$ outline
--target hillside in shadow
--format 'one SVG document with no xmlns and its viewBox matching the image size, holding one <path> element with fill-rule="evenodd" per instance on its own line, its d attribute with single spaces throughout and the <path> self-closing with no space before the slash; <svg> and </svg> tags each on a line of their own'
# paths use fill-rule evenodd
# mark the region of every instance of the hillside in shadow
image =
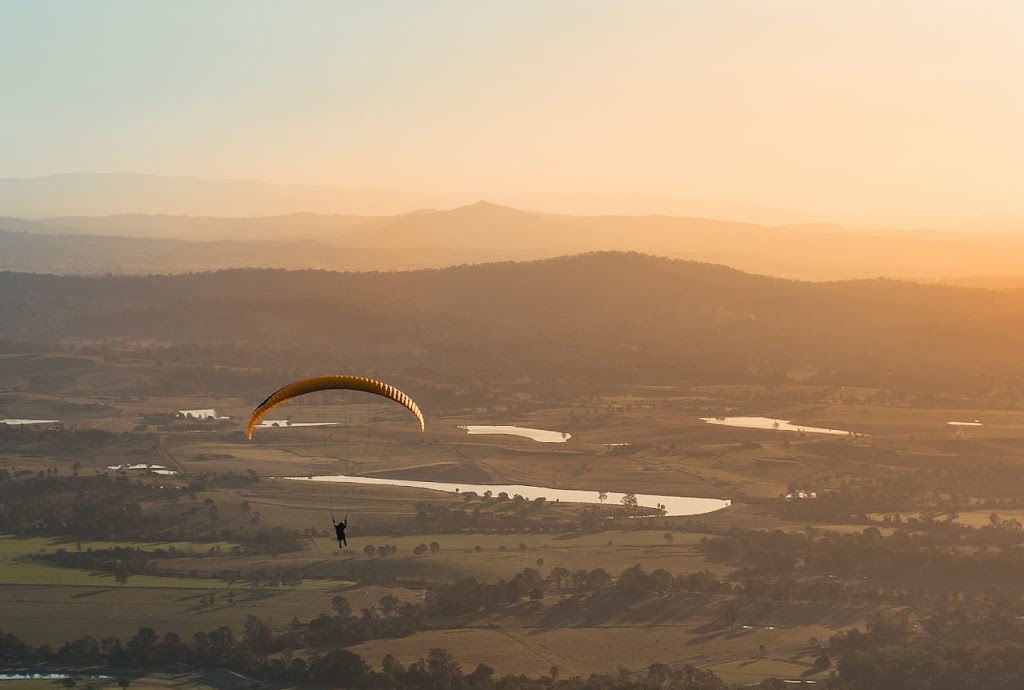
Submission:
<svg viewBox="0 0 1024 690">
<path fill-rule="evenodd" d="M 335 273 L 318 271 L 242 270 L 175 276 L 82 278 L 9 273 L 0 274 L 0 331 L 5 342 L 104 343 L 132 349 L 145 345 L 202 348 L 225 345 L 246 348 L 255 362 L 288 361 L 300 369 L 385 367 L 467 380 L 554 378 L 583 381 L 668 383 L 801 381 L 954 390 L 986 391 L 1019 384 L 1024 370 L 1024 296 L 1014 291 L 999 292 L 886 281 L 803 283 L 747 274 L 725 267 L 625 253 L 598 253 L 523 263 L 503 263 L 397 273 Z"/>
</svg>

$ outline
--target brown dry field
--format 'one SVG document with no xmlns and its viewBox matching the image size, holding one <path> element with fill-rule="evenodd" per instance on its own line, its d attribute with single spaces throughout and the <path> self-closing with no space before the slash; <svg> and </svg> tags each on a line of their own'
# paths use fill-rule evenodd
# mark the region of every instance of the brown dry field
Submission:
<svg viewBox="0 0 1024 690">
<path fill-rule="evenodd" d="M 396 640 L 372 640 L 352 649 L 378 668 L 384 654 L 391 654 L 404 664 L 425 656 L 431 647 L 443 647 L 453 654 L 467 671 L 484 662 L 500 673 L 523 673 L 534 676 L 544 674 L 555 665 L 562 677 L 600 672 L 616 673 L 621 666 L 637 672 L 653 663 L 709 665 L 754 659 L 763 644 L 770 655 L 808 659 L 808 641 L 812 636 L 824 640 L 839 631 L 862 623 L 868 609 L 780 604 L 749 614 L 732 628 L 718 628 L 715 624 L 722 602 L 703 606 L 669 597 L 648 600 L 630 609 L 583 615 L 552 626 L 537 604 L 521 605 L 512 611 L 481 620 L 471 629 L 427 631 Z"/>
<path fill-rule="evenodd" d="M 8 393 L 2 416 L 61 419 L 78 428 L 132 432 L 140 414 L 211 407 L 233 419 L 224 431 L 135 434 L 69 454 L 26 441 L 0 442 L 5 464 L 36 469 L 57 465 L 68 475 L 75 459 L 90 473 L 122 462 L 154 462 L 193 473 L 256 470 L 264 479 L 256 484 L 201 493 L 217 502 L 223 520 L 242 519 L 238 505 L 247 500 L 265 524 L 301 529 L 328 530 L 330 512 L 349 513 L 352 554 L 340 551 L 329 538 L 308 539 L 306 550 L 276 559 L 221 556 L 219 568 L 293 565 L 307 576 L 338 582 L 338 589 L 241 594 L 236 606 L 199 607 L 196 589 L 0 586 L 4 630 L 55 644 L 82 634 L 131 636 L 142 624 L 184 635 L 224 624 L 239 628 L 247 614 L 269 617 L 276 627 L 328 611 L 335 592 L 345 596 L 356 610 L 374 604 L 385 592 L 414 599 L 422 594 L 415 582 L 435 583 L 470 574 L 488 583 L 528 568 L 607 569 L 613 576 L 636 563 L 677 573 L 706 567 L 723 577 L 732 567 L 704 562 L 694 545 L 701 535 L 681 531 L 686 518 L 658 518 L 651 529 L 619 529 L 592 533 L 371 535 L 363 532 L 414 515 L 417 501 L 470 510 L 494 504 L 421 489 L 269 480 L 273 477 L 345 472 L 466 483 L 506 482 L 589 490 L 627 491 L 723 498 L 779 496 L 790 485 L 831 475 L 832 479 L 887 476 L 974 453 L 1018 461 L 1024 412 L 977 409 L 925 409 L 870 405 L 871 390 L 708 386 L 680 393 L 610 395 L 573 406 L 549 404 L 511 417 L 482 410 L 427 414 L 428 432 L 417 434 L 400 414 L 374 418 L 373 433 L 341 427 L 259 429 L 251 442 L 245 440 L 242 420 L 255 401 L 178 396 L 118 403 L 115 380 L 107 393 L 88 388 L 104 378 L 88 371 L 80 376 L 81 392 L 58 398 L 42 394 Z M 435 647 L 448 648 L 467 671 L 484 662 L 499 671 L 544 674 L 555 665 L 563 676 L 681 662 L 709 666 L 733 682 L 752 682 L 774 673 L 796 673 L 808 663 L 806 642 L 863 622 L 866 610 L 792 605 L 751 613 L 731 630 L 712 629 L 719 601 L 697 609 L 651 600 L 649 611 L 613 611 L 596 619 L 555 619 L 527 603 L 463 629 L 422 632 L 399 640 L 374 640 L 354 649 L 375 665 L 386 652 L 408 663 Z M 707 425 L 699 417 L 723 415 L 772 416 L 804 425 L 848 429 L 864 436 L 851 438 Z M 740 500 L 732 508 L 696 518 L 713 527 L 804 529 L 806 523 L 781 521 Z M 547 445 L 511 436 L 468 436 L 460 424 L 508 424 L 571 432 L 568 443 Z M 407 588 L 352 588 L 342 583 L 355 566 L 393 576 Z M 319 422 L 339 412 L 333 404 L 276 410 L 269 417 Z M 360 552 L 365 544 L 398 546 L 398 556 L 368 558 Z M 412 556 L 415 545 L 434 541 L 443 547 L 438 556 Z M 566 517 L 578 508 L 566 504 L 545 506 L 545 515 Z M 963 513 L 960 521 L 972 524 L 987 522 L 988 513 Z M 146 368 L 126 365 L 118 374 L 128 380 Z M 102 368 L 95 362 L 70 362 L 58 357 L 61 366 Z M 206 567 L 210 561 L 182 559 L 177 567 Z M 54 362 L 30 359 L 18 364 L 46 369 Z M 947 422 L 976 420 L 984 426 L 953 428 Z M 856 525 L 829 525 L 828 530 L 858 530 Z M 753 659 L 762 643 L 769 658 Z"/>
<path fill-rule="evenodd" d="M 422 593 L 404 588 L 372 586 L 362 587 L 340 586 L 319 591 L 297 590 L 251 590 L 241 586 L 235 587 L 236 605 L 227 604 L 227 589 L 206 590 L 166 587 L 128 587 L 21 585 L 0 585 L 0 608 L 3 612 L 3 631 L 15 634 L 32 643 L 57 645 L 87 635 L 99 638 L 116 635 L 127 641 L 141 626 L 153 627 L 159 635 L 174 631 L 189 640 L 195 632 L 211 630 L 226 624 L 239 632 L 248 614 L 270 619 L 275 628 L 284 628 L 296 617 L 307 620 L 331 609 L 331 599 L 339 595 L 345 597 L 355 610 L 375 605 L 383 595 L 392 594 L 403 600 L 416 600 Z M 201 606 L 200 599 L 215 590 L 217 597 L 213 605 Z"/>
<path fill-rule="evenodd" d="M 349 552 L 340 552 L 332 538 L 307 539 L 308 548 L 301 552 L 285 554 L 276 559 L 264 556 L 239 556 L 225 555 L 215 558 L 183 558 L 163 563 L 163 567 L 184 571 L 208 568 L 240 569 L 266 567 L 286 567 L 318 580 L 344 580 L 355 569 L 373 568 L 374 573 L 392 576 L 402 582 L 434 584 L 469 575 L 486 582 L 508 579 L 525 568 L 535 568 L 546 576 L 554 566 L 571 570 L 604 568 L 613 576 L 638 563 L 648 570 L 662 568 L 677 573 L 706 569 L 720 577 L 726 576 L 732 567 L 704 561 L 695 546 L 702 535 L 675 533 L 672 544 L 667 544 L 662 530 L 613 530 L 587 533 L 557 534 L 429 534 L 351 538 Z M 398 554 L 383 558 L 363 556 L 362 549 L 366 544 L 397 546 Z M 435 541 L 442 547 L 437 555 L 413 555 L 414 547 Z"/>
</svg>

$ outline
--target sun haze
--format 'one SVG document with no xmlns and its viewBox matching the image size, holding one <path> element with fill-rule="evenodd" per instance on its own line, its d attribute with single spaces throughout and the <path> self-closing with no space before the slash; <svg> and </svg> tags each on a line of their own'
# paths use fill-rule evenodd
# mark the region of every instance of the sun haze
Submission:
<svg viewBox="0 0 1024 690">
<path fill-rule="evenodd" d="M 1024 91 L 1015 87 L 1024 71 L 1023 6 L 1017 3 L 952 1 L 586 2 L 553 3 L 113 2 L 86 5 L 44 1 L 5 3 L 0 9 L 0 57 L 9 68 L 0 72 L 0 177 L 30 177 L 70 172 L 129 172 L 434 192 L 465 192 L 568 212 L 589 211 L 570 195 L 618 196 L 622 212 L 649 212 L 641 197 L 709 198 L 797 209 L 819 219 L 911 224 L 987 212 L 1024 213 L 1018 184 L 1024 173 Z"/>
</svg>

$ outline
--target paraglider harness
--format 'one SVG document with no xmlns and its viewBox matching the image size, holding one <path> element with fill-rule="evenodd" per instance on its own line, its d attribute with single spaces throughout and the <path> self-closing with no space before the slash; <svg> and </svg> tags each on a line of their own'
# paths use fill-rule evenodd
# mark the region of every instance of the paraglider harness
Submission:
<svg viewBox="0 0 1024 690">
<path fill-rule="evenodd" d="M 343 548 L 343 546 L 347 546 L 347 541 L 345 535 L 345 529 L 347 526 L 347 513 L 345 519 L 340 523 L 335 521 L 332 514 L 332 522 L 334 526 L 336 534 L 339 544 L 339 548 Z"/>
</svg>

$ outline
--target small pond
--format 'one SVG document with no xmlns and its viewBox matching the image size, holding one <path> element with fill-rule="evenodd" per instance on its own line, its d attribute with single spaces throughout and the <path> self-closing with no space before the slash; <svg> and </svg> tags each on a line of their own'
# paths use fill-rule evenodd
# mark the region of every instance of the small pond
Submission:
<svg viewBox="0 0 1024 690">
<path fill-rule="evenodd" d="M 470 435 L 512 435 L 524 437 L 543 443 L 564 443 L 572 437 L 569 433 L 515 426 L 513 425 L 464 425 L 457 428 L 465 429 Z"/>
<path fill-rule="evenodd" d="M 787 420 L 762 417 L 741 417 L 705 417 L 700 419 L 710 424 L 749 428 L 801 432 L 845 436 L 856 435 L 852 431 L 796 425 Z"/>
<path fill-rule="evenodd" d="M 153 474 L 162 475 L 177 475 L 176 471 L 167 469 L 165 466 L 153 464 L 122 464 L 120 465 L 107 466 L 107 469 L 115 470 L 138 471 L 147 471 Z"/>
</svg>

